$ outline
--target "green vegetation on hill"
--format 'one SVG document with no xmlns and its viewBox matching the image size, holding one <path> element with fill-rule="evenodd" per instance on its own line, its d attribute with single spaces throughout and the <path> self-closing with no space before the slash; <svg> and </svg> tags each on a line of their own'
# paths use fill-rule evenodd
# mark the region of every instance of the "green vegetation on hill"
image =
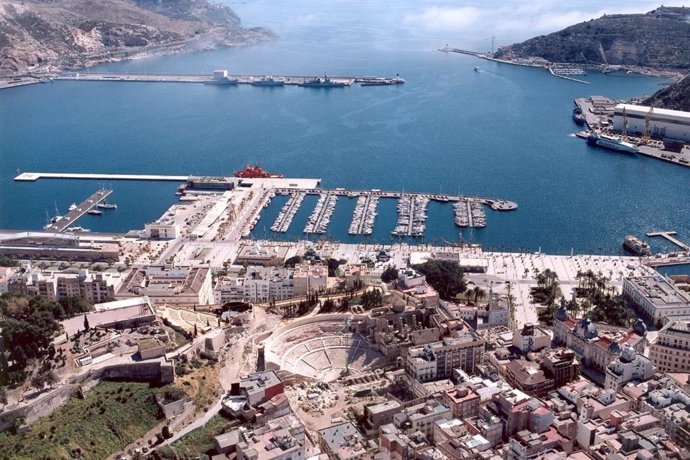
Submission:
<svg viewBox="0 0 690 460">
<path fill-rule="evenodd" d="M 199 50 L 259 42 L 272 37 L 272 32 L 259 28 L 246 29 L 241 27 L 239 17 L 226 5 L 206 0 L 34 0 L 11 0 L 0 2 L 0 74 L 52 66 L 63 68 L 80 67 L 131 58 L 140 53 L 171 53 L 181 50 Z"/>
<path fill-rule="evenodd" d="M 533 38 L 524 42 L 501 48 L 495 55 L 500 58 L 538 56 L 553 62 L 585 64 L 629 65 L 659 68 L 690 68 L 690 9 L 667 7 L 661 7 L 646 14 L 608 15 L 568 27 L 558 32 Z"/>
<path fill-rule="evenodd" d="M 643 104 L 663 108 L 675 110 L 688 111 L 690 112 L 690 78 L 686 77 L 685 78 L 659 91 L 643 102 Z"/>
<path fill-rule="evenodd" d="M 184 436 L 170 447 L 159 450 L 158 455 L 164 459 L 189 458 L 196 458 L 201 455 L 201 459 L 213 454 L 215 446 L 213 438 L 228 431 L 230 427 L 237 425 L 238 419 L 232 422 L 222 415 L 218 414 L 213 417 L 202 427 L 195 430 Z"/>
<path fill-rule="evenodd" d="M 54 357 L 55 351 L 50 344 L 53 337 L 61 330 L 58 321 L 88 310 L 91 306 L 81 301 L 66 302 L 65 305 L 36 296 L 28 296 L 4 294 L 0 299 L 0 326 L 7 354 L 6 360 L 0 360 L 0 385 L 10 383 L 18 383 L 24 380 L 31 364 L 38 364 L 35 360 L 44 360 L 42 367 L 48 372 L 53 364 L 48 361 Z"/>
<path fill-rule="evenodd" d="M 141 437 L 163 420 L 162 414 L 155 401 L 155 395 L 164 393 L 168 387 L 152 388 L 146 383 L 100 382 L 85 399 L 73 398 L 50 415 L 36 421 L 29 432 L 21 434 L 14 434 L 7 432 L 0 433 L 0 459 L 42 459 L 65 458 L 104 459 Z"/>
</svg>

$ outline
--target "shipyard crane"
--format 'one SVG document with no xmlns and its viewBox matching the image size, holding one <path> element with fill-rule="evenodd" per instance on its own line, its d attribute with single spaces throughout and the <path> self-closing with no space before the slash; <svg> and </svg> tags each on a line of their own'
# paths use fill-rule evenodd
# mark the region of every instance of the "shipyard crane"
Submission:
<svg viewBox="0 0 690 460">
<path fill-rule="evenodd" d="M 628 122 L 627 117 L 626 108 L 627 107 L 623 106 L 623 129 L 622 136 L 624 140 L 627 136 L 628 132 Z"/>
<path fill-rule="evenodd" d="M 653 114 L 654 107 L 655 106 L 651 105 L 649 110 L 644 119 L 644 132 L 643 136 L 640 141 L 640 145 L 641 144 L 645 145 L 649 143 L 650 139 L 650 128 L 651 118 Z"/>
</svg>

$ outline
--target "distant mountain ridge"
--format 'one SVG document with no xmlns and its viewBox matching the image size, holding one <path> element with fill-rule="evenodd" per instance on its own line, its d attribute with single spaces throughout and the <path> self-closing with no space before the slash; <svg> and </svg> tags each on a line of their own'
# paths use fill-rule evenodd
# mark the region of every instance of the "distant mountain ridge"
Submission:
<svg viewBox="0 0 690 460">
<path fill-rule="evenodd" d="M 257 42 L 272 38 L 272 32 L 262 28 L 244 29 L 239 18 L 229 7 L 211 3 L 205 0 L 10 0 L 0 3 L 0 75 L 30 70 L 49 71 L 83 67 L 103 62 L 116 61 L 150 53 L 169 53 L 200 49 L 209 49 Z"/>
<path fill-rule="evenodd" d="M 558 32 L 533 38 L 523 42 L 500 48 L 494 56 L 498 58 L 526 58 L 532 56 L 538 56 L 552 62 L 580 64 L 624 65 L 648 67 L 663 69 L 690 69 L 690 7 L 662 7 L 644 14 L 608 15 L 568 27 Z"/>
</svg>

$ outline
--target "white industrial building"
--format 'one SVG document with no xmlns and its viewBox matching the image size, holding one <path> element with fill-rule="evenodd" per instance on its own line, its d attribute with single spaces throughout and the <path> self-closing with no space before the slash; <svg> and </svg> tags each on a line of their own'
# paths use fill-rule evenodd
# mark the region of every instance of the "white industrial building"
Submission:
<svg viewBox="0 0 690 460">
<path fill-rule="evenodd" d="M 690 142 L 690 112 L 686 112 L 680 111 L 628 104 L 617 104 L 614 111 L 613 129 L 618 132 L 623 132 L 627 123 L 627 133 L 635 135 L 643 135 L 646 133 L 650 136 L 656 138 L 668 138 Z M 649 120 L 647 129 L 645 126 L 647 117 Z"/>
</svg>

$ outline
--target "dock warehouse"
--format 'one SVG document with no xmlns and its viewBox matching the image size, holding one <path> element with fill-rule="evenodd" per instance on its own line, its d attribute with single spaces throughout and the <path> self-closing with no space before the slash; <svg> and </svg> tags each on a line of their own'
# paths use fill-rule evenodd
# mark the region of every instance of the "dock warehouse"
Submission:
<svg viewBox="0 0 690 460">
<path fill-rule="evenodd" d="M 649 136 L 657 138 L 670 138 L 690 142 L 690 112 L 686 112 L 680 111 L 628 104 L 617 104 L 614 111 L 613 129 L 618 132 L 623 132 L 627 122 L 627 133 L 645 135 L 645 121 L 648 116 L 649 118 L 648 132 Z"/>
</svg>

